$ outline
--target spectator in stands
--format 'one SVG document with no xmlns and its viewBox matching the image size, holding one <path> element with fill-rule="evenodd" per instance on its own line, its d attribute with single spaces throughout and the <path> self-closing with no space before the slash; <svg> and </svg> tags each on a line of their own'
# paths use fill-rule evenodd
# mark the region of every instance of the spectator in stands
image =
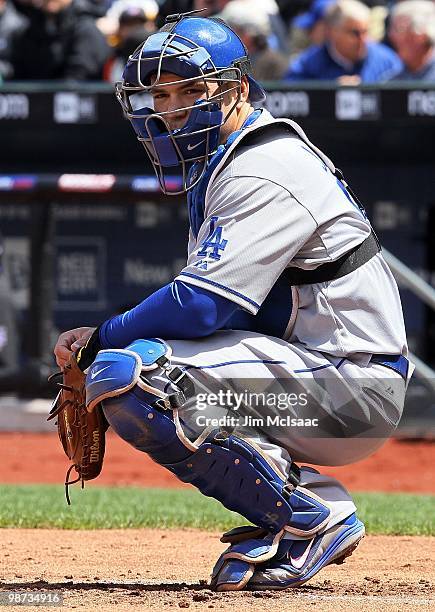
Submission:
<svg viewBox="0 0 435 612">
<path fill-rule="evenodd" d="M 260 16 L 266 15 L 270 23 L 269 46 L 282 52 L 287 52 L 287 33 L 285 25 L 281 17 L 278 5 L 276 0 L 245 0 L 246 12 L 247 19 L 254 14 Z M 195 10 L 203 10 L 200 16 L 216 16 L 222 12 L 230 0 L 163 0 L 160 7 L 157 22 L 158 28 L 163 25 L 165 17 L 170 14 Z"/>
<path fill-rule="evenodd" d="M 328 7 L 336 0 L 314 0 L 311 5 L 308 11 L 295 17 L 292 23 L 292 38 L 297 40 L 304 39 L 308 42 L 304 46 L 312 45 L 322 45 L 326 39 L 326 25 L 324 17 Z M 292 53 L 294 49 L 294 45 L 292 45 Z"/>
<path fill-rule="evenodd" d="M 386 46 L 368 40 L 368 29 L 371 9 L 357 0 L 339 0 L 329 7 L 325 15 L 326 27 L 326 40 L 324 44 L 311 46 L 291 63 L 285 78 L 290 81 L 309 80 L 337 80 L 344 84 L 357 84 L 361 82 L 371 83 L 387 80 L 402 69 L 401 61 L 395 52 Z"/>
<path fill-rule="evenodd" d="M 326 26 L 324 18 L 327 8 L 337 0 L 313 0 L 306 11 L 295 16 L 290 23 L 288 39 L 289 41 L 289 54 L 291 62 L 303 51 L 311 45 L 320 45 L 324 43 L 326 38 Z"/>
<path fill-rule="evenodd" d="M 11 49 L 13 38 L 26 26 L 26 20 L 24 16 L 18 13 L 13 5 L 7 0 L 0 0 L 0 81 L 11 78 L 13 74 L 13 67 L 11 61 Z"/>
<path fill-rule="evenodd" d="M 268 16 L 270 27 L 270 34 L 268 38 L 269 46 L 274 49 L 283 53 L 288 54 L 288 29 L 281 16 L 280 10 L 278 5 L 277 0 L 250 0 L 252 7 L 252 12 L 264 14 Z"/>
<path fill-rule="evenodd" d="M 145 18 L 143 25 L 150 34 L 156 30 L 156 19 L 158 14 L 159 8 L 156 0 L 114 0 L 104 17 L 98 20 L 97 25 L 104 35 L 109 38 L 109 43 L 111 37 L 117 37 L 120 17 L 128 11 L 137 9 L 141 10 Z"/>
<path fill-rule="evenodd" d="M 192 8 L 193 10 L 206 9 L 200 16 L 212 16 L 222 11 L 229 0 L 193 0 Z"/>
<path fill-rule="evenodd" d="M 14 67 L 14 78 L 25 80 L 61 79 L 78 81 L 85 80 L 101 80 L 103 67 L 110 53 L 109 47 L 103 35 L 96 26 L 95 21 L 97 6 L 87 0 L 40 0 L 40 8 L 34 11 L 27 25 L 15 40 L 10 56 Z"/>
<path fill-rule="evenodd" d="M 394 80 L 421 80 L 435 82 L 435 3 L 429 0 L 405 0 L 394 7 L 392 11 L 389 30 L 389 37 L 403 62 L 404 67 L 394 78 Z"/>
<path fill-rule="evenodd" d="M 311 0 L 275 0 L 279 10 L 279 13 L 285 24 L 290 24 L 296 16 L 308 11 L 312 3 Z"/>
<path fill-rule="evenodd" d="M 165 19 L 168 15 L 173 14 L 187 12 L 193 10 L 193 0 L 160 0 L 159 7 L 159 11 L 156 20 L 156 24 L 157 28 L 162 27 L 165 21 Z"/>
<path fill-rule="evenodd" d="M 250 56 L 255 79 L 260 80 L 281 80 L 286 71 L 288 62 L 287 56 L 271 48 L 268 39 L 271 29 L 269 16 L 265 13 L 249 10 L 250 4 L 250 0 L 233 0 L 227 4 L 219 16 L 238 34 L 247 48 Z"/>
<path fill-rule="evenodd" d="M 147 27 L 148 22 L 147 17 L 143 9 L 137 6 L 131 6 L 123 11 L 119 18 L 119 23 L 112 57 L 107 61 L 104 70 L 104 80 L 114 83 L 120 80 L 126 63 L 128 58 L 141 43 L 144 42 L 151 33 Z"/>
<path fill-rule="evenodd" d="M 222 11 L 229 0 L 161 0 L 160 3 L 159 12 L 157 20 L 157 27 L 160 28 L 164 23 L 167 16 L 171 14 L 182 13 L 188 12 L 194 10 L 204 9 L 200 16 L 213 16 Z"/>
</svg>

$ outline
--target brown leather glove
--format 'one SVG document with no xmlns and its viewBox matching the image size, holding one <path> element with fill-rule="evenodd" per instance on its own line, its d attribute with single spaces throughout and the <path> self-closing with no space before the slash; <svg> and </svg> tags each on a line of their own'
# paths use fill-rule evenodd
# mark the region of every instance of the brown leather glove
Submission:
<svg viewBox="0 0 435 612">
<path fill-rule="evenodd" d="M 105 449 L 105 435 L 108 425 L 99 403 L 90 414 L 86 409 L 85 381 L 86 377 L 77 363 L 76 355 L 72 354 L 70 359 L 62 371 L 55 374 L 49 378 L 62 377 L 62 381 L 57 384 L 62 388 L 53 404 L 47 421 L 57 417 L 57 425 L 59 437 L 65 453 L 69 459 L 73 462 L 67 472 L 65 482 L 66 501 L 70 504 L 69 485 L 81 481 L 83 489 L 85 481 L 96 478 L 101 473 Z M 79 476 L 74 480 L 70 480 L 70 474 L 74 468 Z"/>
</svg>

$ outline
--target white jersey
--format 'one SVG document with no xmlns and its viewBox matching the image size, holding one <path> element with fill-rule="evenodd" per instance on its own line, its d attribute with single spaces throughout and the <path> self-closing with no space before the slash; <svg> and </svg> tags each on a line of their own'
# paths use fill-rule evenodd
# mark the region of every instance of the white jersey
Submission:
<svg viewBox="0 0 435 612">
<path fill-rule="evenodd" d="M 196 238 L 190 234 L 187 264 L 177 278 L 192 285 L 198 286 L 231 300 L 253 316 L 262 309 L 263 318 L 272 321 L 283 320 L 281 337 L 289 342 L 299 342 L 308 349 L 323 352 L 336 357 L 354 356 L 368 362 L 372 353 L 407 354 L 406 339 L 400 299 L 394 278 L 380 253 L 352 273 L 333 281 L 292 287 L 281 276 L 286 267 L 310 269 L 335 260 L 362 242 L 371 233 L 370 225 L 328 166 L 297 134 L 284 129 L 263 132 L 254 145 L 244 147 L 242 141 L 220 164 L 210 180 L 205 199 L 204 220 Z M 252 126 L 276 122 L 266 110 Z"/>
</svg>

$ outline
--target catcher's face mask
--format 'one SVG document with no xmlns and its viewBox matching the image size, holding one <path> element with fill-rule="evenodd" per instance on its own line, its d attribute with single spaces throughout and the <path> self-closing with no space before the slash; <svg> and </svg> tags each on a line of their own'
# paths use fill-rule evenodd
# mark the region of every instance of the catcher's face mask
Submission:
<svg viewBox="0 0 435 612">
<path fill-rule="evenodd" d="M 122 82 L 116 84 L 117 97 L 150 159 L 163 192 L 169 195 L 180 194 L 192 188 L 203 176 L 209 157 L 218 149 L 220 129 L 234 110 L 240 100 L 242 76 L 246 74 L 249 82 L 251 102 L 263 101 L 265 96 L 264 89 L 249 75 L 250 65 L 244 45 L 233 31 L 220 20 L 181 16 L 177 15 L 157 33 L 149 37 L 130 57 L 124 70 Z M 188 93 L 190 84 L 193 91 L 198 90 L 198 98 L 193 97 L 178 108 L 163 110 L 160 96 L 165 96 L 169 87 L 184 87 Z M 194 182 L 188 184 L 188 170 L 194 162 L 199 164 Z M 173 173 L 181 168 L 182 188 L 178 188 Z M 231 105 L 225 103 L 229 95 L 233 101 Z M 174 80 L 167 79 L 174 74 Z"/>
</svg>

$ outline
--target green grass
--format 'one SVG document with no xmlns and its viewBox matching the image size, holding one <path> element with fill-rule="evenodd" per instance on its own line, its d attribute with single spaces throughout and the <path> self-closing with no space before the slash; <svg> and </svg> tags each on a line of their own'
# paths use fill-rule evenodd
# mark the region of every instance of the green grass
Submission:
<svg viewBox="0 0 435 612">
<path fill-rule="evenodd" d="M 193 490 L 153 489 L 126 487 L 99 487 L 88 485 L 84 491 L 76 487 L 71 492 L 72 506 L 66 506 L 63 487 L 48 485 L 0 485 L 0 527 L 87 529 L 116 528 L 138 528 L 143 527 L 166 528 L 186 527 L 210 530 L 225 530 L 246 522 L 243 518 L 225 509 L 216 501 L 205 497 Z M 368 533 L 375 534 L 420 535 L 435 535 L 435 527 L 433 520 L 435 513 L 435 496 L 403 494 L 357 493 L 354 497 L 360 518 L 365 522 Z"/>
</svg>

